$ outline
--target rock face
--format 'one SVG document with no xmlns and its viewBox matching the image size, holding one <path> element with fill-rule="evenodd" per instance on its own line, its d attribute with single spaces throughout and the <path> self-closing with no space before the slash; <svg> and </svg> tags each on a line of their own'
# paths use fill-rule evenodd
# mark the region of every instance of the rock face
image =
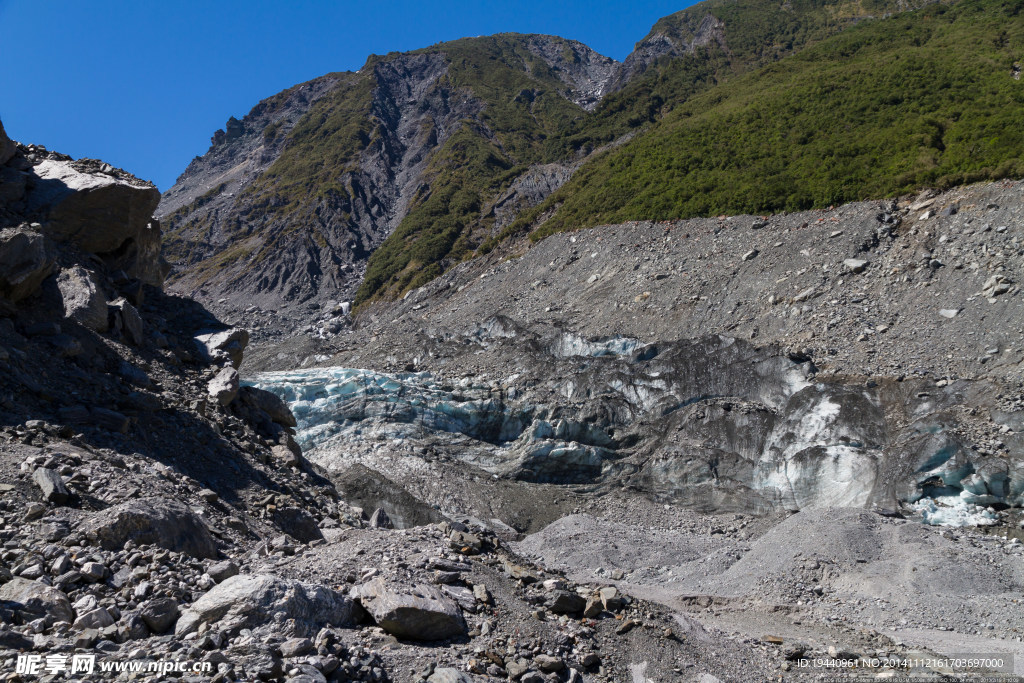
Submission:
<svg viewBox="0 0 1024 683">
<path fill-rule="evenodd" d="M 244 628 L 253 628 L 267 622 L 275 614 L 282 613 L 286 619 L 295 619 L 297 634 L 312 636 L 325 625 L 346 626 L 353 622 L 352 600 L 326 587 L 282 579 L 266 575 L 237 575 L 225 580 L 196 601 L 179 617 L 175 630 L 175 636 L 182 637 L 197 630 L 201 624 L 207 624 L 232 635 Z"/>
<path fill-rule="evenodd" d="M 427 641 L 443 640 L 466 633 L 466 625 L 459 606 L 435 587 L 421 584 L 408 587 L 389 585 L 381 578 L 354 588 L 354 594 L 376 623 L 390 633 L 400 638 Z"/>
<path fill-rule="evenodd" d="M 107 302 L 96 275 L 79 266 L 62 270 L 57 279 L 57 284 L 63 298 L 65 317 L 97 332 L 105 332 L 108 327 L 108 317 Z"/>
<path fill-rule="evenodd" d="M 724 23 L 707 9 L 702 7 L 699 12 L 685 10 L 659 20 L 648 35 L 638 43 L 607 86 L 609 92 L 617 91 L 632 79 L 643 74 L 656 61 L 663 58 L 677 58 L 693 52 L 695 48 L 717 43 L 725 47 L 725 38 Z"/>
<path fill-rule="evenodd" d="M 215 558 L 218 552 L 216 543 L 203 521 L 184 505 L 175 500 L 153 497 L 122 504 L 98 514 L 86 524 L 86 534 L 95 537 L 101 546 L 111 549 L 121 548 L 127 540 L 140 544 L 154 544 L 167 549 L 183 552 L 198 558 Z"/>
<path fill-rule="evenodd" d="M 152 186 L 102 174 L 82 172 L 70 161 L 46 160 L 36 166 L 34 172 L 37 177 L 33 189 L 25 196 L 29 211 L 45 211 L 44 233 L 54 240 L 71 243 L 85 251 L 100 255 L 130 275 L 156 286 L 163 284 L 158 268 L 151 267 L 154 254 L 159 254 L 160 226 L 152 224 L 152 215 L 159 201 L 159 192 Z"/>
<path fill-rule="evenodd" d="M 25 622 L 37 619 L 45 619 L 50 622 L 62 621 L 71 622 L 75 615 L 66 595 L 59 590 L 42 583 L 21 578 L 15 578 L 0 586 L 0 604 L 11 605 Z"/>
<path fill-rule="evenodd" d="M 16 303 L 37 292 L 42 282 L 52 271 L 54 258 L 47 248 L 46 241 L 43 235 L 27 226 L 0 230 L 0 295 L 12 302 Z"/>
<path fill-rule="evenodd" d="M 16 150 L 16 146 L 14 142 L 10 140 L 5 131 L 2 122 L 0 122 L 0 165 L 6 164 L 14 155 Z"/>
</svg>

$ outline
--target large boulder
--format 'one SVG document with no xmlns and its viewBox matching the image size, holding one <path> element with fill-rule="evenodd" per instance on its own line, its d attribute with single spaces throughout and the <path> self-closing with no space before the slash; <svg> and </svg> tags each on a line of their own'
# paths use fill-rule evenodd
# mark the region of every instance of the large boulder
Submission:
<svg viewBox="0 0 1024 683">
<path fill-rule="evenodd" d="M 254 387 L 247 386 L 241 388 L 238 397 L 240 402 L 247 407 L 262 412 L 272 421 L 285 427 L 297 427 L 296 419 L 286 403 L 274 393 Z"/>
<path fill-rule="evenodd" d="M 202 519 L 180 502 L 160 497 L 152 497 L 123 503 L 96 514 L 85 523 L 85 533 L 107 550 L 120 550 L 129 539 L 138 544 L 153 544 L 167 549 L 186 553 L 197 558 L 215 559 L 218 553 L 216 542 Z"/>
<path fill-rule="evenodd" d="M 74 618 L 74 612 L 68 598 L 62 591 L 37 581 L 30 580 L 18 577 L 0 586 L 0 604 L 13 608 L 26 623 L 43 617 L 51 623 L 59 621 L 72 622 Z"/>
<path fill-rule="evenodd" d="M 208 384 L 208 393 L 211 398 L 221 406 L 227 406 L 235 399 L 239 391 L 240 378 L 238 371 L 233 367 L 229 366 L 222 369 L 218 373 Z"/>
<path fill-rule="evenodd" d="M 135 184 L 109 174 L 83 172 L 76 169 L 73 162 L 47 159 L 35 166 L 34 171 L 37 176 L 34 188 L 26 198 L 30 209 L 47 211 L 46 233 L 57 241 L 73 243 L 83 250 L 100 255 L 114 254 L 130 249 L 132 244 L 144 239 L 153 213 L 160 199 L 159 191 L 154 187 L 139 181 Z"/>
<path fill-rule="evenodd" d="M 347 626 L 353 624 L 353 601 L 346 596 L 325 586 L 278 578 L 270 575 L 250 575 L 240 574 L 227 579 L 202 596 L 180 615 L 175 628 L 176 637 L 181 638 L 197 630 L 203 624 L 216 625 L 216 630 L 234 635 L 244 628 L 251 629 L 274 621 L 274 615 L 280 612 L 287 619 L 295 621 L 295 635 L 309 637 L 315 635 L 323 626 Z"/>
<path fill-rule="evenodd" d="M 107 301 L 97 277 L 86 269 L 76 265 L 61 271 L 57 278 L 57 284 L 62 297 L 65 317 L 94 331 L 103 332 L 108 329 L 108 318 Z"/>
<path fill-rule="evenodd" d="M 225 330 L 199 334 L 195 338 L 200 353 L 207 363 L 230 361 L 233 367 L 238 368 L 243 358 L 243 354 L 249 340 L 249 332 L 242 328 L 232 328 Z"/>
<path fill-rule="evenodd" d="M 17 302 L 35 293 L 45 278 L 52 272 L 54 259 L 46 244 L 46 239 L 42 234 L 25 227 L 0 230 L 0 295 L 12 302 Z"/>
<path fill-rule="evenodd" d="M 353 588 L 354 595 L 379 626 L 396 637 L 413 640 L 430 641 L 441 640 L 465 634 L 467 628 L 459 606 L 434 586 L 419 584 L 406 587 L 391 586 L 380 578 Z"/>
<path fill-rule="evenodd" d="M 8 138 L 3 126 L 2 121 L 0 121 L 0 165 L 6 164 L 14 155 L 16 151 L 16 144 Z"/>
</svg>

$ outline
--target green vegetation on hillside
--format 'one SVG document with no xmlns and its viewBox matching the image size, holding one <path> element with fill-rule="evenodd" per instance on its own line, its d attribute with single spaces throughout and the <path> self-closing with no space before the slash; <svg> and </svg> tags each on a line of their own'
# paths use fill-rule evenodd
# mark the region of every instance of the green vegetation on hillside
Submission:
<svg viewBox="0 0 1024 683">
<path fill-rule="evenodd" d="M 434 152 L 425 177 L 431 189 L 415 200 L 401 223 L 370 258 L 365 279 L 355 297 L 356 304 L 387 293 L 396 294 L 425 283 L 442 273 L 445 266 L 473 254 L 477 233 L 487 231 L 492 221 L 482 215 L 485 204 L 527 167 L 543 158 L 545 140 L 564 130 L 584 112 L 559 93 L 566 88 L 544 61 L 526 48 L 524 35 L 503 34 L 487 38 L 463 39 L 429 49 L 446 55 L 450 67 L 437 86 L 455 92 L 468 91 L 484 104 L 478 121 L 464 121 L 462 128 Z"/>
<path fill-rule="evenodd" d="M 511 33 L 486 39 L 467 39 L 431 48 L 446 53 L 451 65 L 448 84 L 471 91 L 486 104 L 480 119 L 486 125 L 470 135 L 485 135 L 472 145 L 481 151 L 474 162 L 457 150 L 441 149 L 432 161 L 434 197 L 414 205 L 406 219 L 370 258 L 366 277 L 356 296 L 357 304 L 382 296 L 395 295 L 429 281 L 447 267 L 471 255 L 482 245 L 485 252 L 499 241 L 490 235 L 491 221 L 480 212 L 528 164 L 571 159 L 650 126 L 695 95 L 843 30 L 866 16 L 896 9 L 895 0 L 795 0 L 779 6 L 759 0 L 711 0 L 660 20 L 652 30 L 689 43 L 709 11 L 724 24 L 725 47 L 714 41 L 683 57 L 658 59 L 644 74 L 604 100 L 595 111 L 587 114 L 556 94 L 562 87 L 547 65 L 523 46 L 523 37 Z M 457 188 L 461 197 L 473 196 L 473 201 L 460 201 L 446 209 Z M 470 143 L 462 137 L 450 142 L 462 147 Z M 537 80 L 547 88 L 538 90 Z"/>
<path fill-rule="evenodd" d="M 585 166 L 567 185 L 514 227 L 522 230 L 541 212 L 558 206 L 555 216 L 534 233 L 535 239 L 562 230 L 627 220 L 676 218 L 727 213 L 762 213 L 799 210 L 867 198 L 894 195 L 924 186 L 944 186 L 1024 174 L 1024 85 L 1010 74 L 1024 51 L 1024 22 L 1019 14 L 1024 2 L 1013 0 L 966 0 L 954 6 L 935 4 L 913 12 L 864 23 L 783 60 L 697 96 L 668 115 L 644 135 Z"/>
</svg>

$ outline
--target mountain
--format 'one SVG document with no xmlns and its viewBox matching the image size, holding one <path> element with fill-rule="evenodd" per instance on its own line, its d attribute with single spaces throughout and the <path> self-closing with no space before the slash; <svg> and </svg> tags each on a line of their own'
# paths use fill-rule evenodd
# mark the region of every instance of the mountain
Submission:
<svg viewBox="0 0 1024 683">
<path fill-rule="evenodd" d="M 593 160 L 519 225 L 531 228 L 542 223 L 534 238 L 562 230 L 628 220 L 657 220 L 728 213 L 773 213 L 818 208 L 871 197 L 894 196 L 924 187 L 948 188 L 976 181 L 1024 175 L 1024 87 L 1018 79 L 1024 29 L 1017 4 L 983 0 L 934 5 L 857 26 L 780 61 L 751 72 L 688 100 L 632 141 Z"/>
<path fill-rule="evenodd" d="M 174 287 L 215 296 L 245 292 L 253 302 L 264 304 L 351 295 L 363 277 L 367 258 L 391 235 L 411 248 L 380 258 L 370 276 L 398 288 L 430 279 L 445 258 L 459 258 L 471 252 L 465 225 L 480 223 L 481 206 L 542 156 L 542 142 L 598 102 L 617 65 L 579 43 L 552 37 L 507 34 L 461 40 L 410 53 L 372 57 L 359 72 L 328 75 L 264 100 L 240 121 L 233 119 L 215 135 L 208 154 L 193 161 L 159 206 L 168 230 L 167 249 L 175 265 Z"/>
<path fill-rule="evenodd" d="M 779 4 L 753 0 L 709 0 L 659 20 L 621 65 L 560 37 L 509 34 L 460 40 L 404 54 L 371 57 L 360 72 L 328 75 L 271 97 L 215 135 L 212 148 L 188 167 L 157 209 L 167 226 L 172 290 L 194 293 L 210 305 L 238 294 L 257 306 L 306 322 L 327 303 L 353 299 L 358 308 L 417 289 L 457 263 L 497 248 L 516 254 L 526 233 L 537 239 L 556 232 L 614 221 L 681 218 L 726 213 L 796 210 L 1022 173 L 1017 55 L 1022 45 L 1018 5 L 1008 0 L 966 0 L 950 3 L 796 1 Z"/>
</svg>

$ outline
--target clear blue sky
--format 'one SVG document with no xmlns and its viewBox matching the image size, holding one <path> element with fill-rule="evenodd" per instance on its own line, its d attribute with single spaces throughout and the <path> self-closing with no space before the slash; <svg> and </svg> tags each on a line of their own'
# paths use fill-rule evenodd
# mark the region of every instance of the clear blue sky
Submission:
<svg viewBox="0 0 1024 683">
<path fill-rule="evenodd" d="M 206 152 L 211 134 L 232 115 L 242 117 L 258 101 L 292 85 L 329 72 L 359 69 L 368 55 L 408 50 L 462 37 L 510 31 L 553 34 L 582 41 L 599 52 L 621 61 L 659 18 L 692 4 L 692 0 L 523 0 L 514 3 L 409 1 L 197 0 L 0 0 L 0 117 L 9 135 L 20 142 L 41 144 L 74 157 L 99 157 L 167 189 L 192 158 Z"/>
</svg>

